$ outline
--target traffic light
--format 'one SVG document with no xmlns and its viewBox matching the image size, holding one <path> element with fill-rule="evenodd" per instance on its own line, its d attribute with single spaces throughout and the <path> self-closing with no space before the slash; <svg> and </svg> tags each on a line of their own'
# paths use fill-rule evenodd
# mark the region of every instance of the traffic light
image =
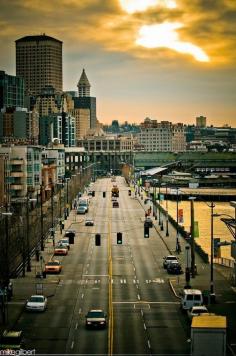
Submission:
<svg viewBox="0 0 236 356">
<path fill-rule="evenodd" d="M 117 244 L 122 244 L 122 234 L 123 233 L 119 232 L 117 234 Z"/>
<path fill-rule="evenodd" d="M 213 238 L 213 254 L 214 258 L 218 258 L 221 257 L 220 254 L 220 248 L 219 244 L 220 242 L 220 238 Z"/>
<path fill-rule="evenodd" d="M 96 246 L 100 246 L 101 244 L 101 235 L 100 234 L 96 234 L 95 237 L 95 244 Z"/>
<path fill-rule="evenodd" d="M 145 224 L 144 225 L 144 238 L 149 238 L 149 226 Z"/>
<path fill-rule="evenodd" d="M 106 192 L 103 192 L 103 198 L 107 197 L 106 196 Z"/>
</svg>

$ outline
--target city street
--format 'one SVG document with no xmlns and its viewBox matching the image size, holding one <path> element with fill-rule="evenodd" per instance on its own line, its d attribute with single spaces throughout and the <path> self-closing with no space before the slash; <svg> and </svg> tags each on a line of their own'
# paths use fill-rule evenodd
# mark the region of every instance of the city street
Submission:
<svg viewBox="0 0 236 356">
<path fill-rule="evenodd" d="M 60 275 L 47 275 L 47 284 L 55 283 L 55 293 L 48 295 L 46 286 L 43 293 L 48 296 L 48 307 L 45 313 L 31 313 L 23 312 L 16 325 L 18 329 L 24 330 L 27 345 L 27 349 L 36 349 L 36 353 L 87 354 L 105 354 L 109 353 L 120 354 L 189 354 L 188 332 L 189 326 L 185 316 L 181 313 L 178 300 L 170 289 L 168 281 L 169 276 L 162 266 L 163 257 L 168 253 L 166 246 L 158 236 L 154 228 L 150 228 L 150 238 L 144 238 L 143 226 L 144 216 L 144 211 L 138 200 L 128 196 L 128 189 L 123 178 L 117 177 L 117 184 L 120 190 L 119 208 L 112 208 L 110 191 L 112 186 L 110 179 L 98 180 L 94 185 L 95 197 L 91 199 L 89 210 L 86 216 L 94 219 L 95 225 L 90 227 L 84 225 L 85 215 L 76 215 L 74 210 L 70 213 L 71 226 L 76 232 L 75 244 L 71 246 L 68 256 L 56 257 L 62 261 L 63 269 Z M 85 326 L 85 316 L 89 309 L 102 309 L 107 313 L 108 327 L 104 330 L 87 330 Z M 101 246 L 95 246 L 95 233 L 101 233 Z M 117 244 L 117 232 L 121 232 L 123 239 L 122 244 Z M 105 190 L 106 197 L 102 198 Z"/>
</svg>

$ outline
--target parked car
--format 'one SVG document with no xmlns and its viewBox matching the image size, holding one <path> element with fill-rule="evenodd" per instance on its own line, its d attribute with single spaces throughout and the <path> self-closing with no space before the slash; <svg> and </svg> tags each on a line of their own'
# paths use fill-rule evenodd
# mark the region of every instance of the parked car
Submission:
<svg viewBox="0 0 236 356">
<path fill-rule="evenodd" d="M 144 223 L 145 225 L 151 228 L 153 227 L 153 222 L 151 218 L 150 217 L 146 217 Z"/>
<path fill-rule="evenodd" d="M 203 305 L 199 305 L 201 306 L 194 306 L 188 310 L 187 309 L 187 314 L 190 320 L 192 320 L 193 316 L 197 316 L 203 314 L 209 313 L 207 307 Z"/>
<path fill-rule="evenodd" d="M 55 260 L 51 261 L 50 261 L 46 263 L 45 268 L 45 272 L 48 273 L 58 273 L 58 274 L 60 273 L 62 269 L 62 266 L 60 262 L 61 261 Z"/>
<path fill-rule="evenodd" d="M 172 255 L 168 255 L 168 256 L 163 257 L 163 266 L 166 270 L 168 263 L 170 263 L 171 261 L 175 261 L 178 262 L 178 258 L 176 256 Z"/>
<path fill-rule="evenodd" d="M 67 248 L 69 251 L 70 247 L 69 238 L 67 237 L 65 237 L 61 239 L 58 241 L 58 246 L 62 246 Z"/>
<path fill-rule="evenodd" d="M 41 295 L 32 295 L 28 301 L 27 299 L 26 305 L 25 307 L 27 311 L 45 311 L 47 306 L 47 299 L 45 296 Z"/>
<path fill-rule="evenodd" d="M 112 204 L 113 208 L 119 208 L 119 202 L 117 201 L 113 201 Z"/>
<path fill-rule="evenodd" d="M 107 324 L 106 318 L 106 314 L 102 310 L 98 309 L 100 310 L 91 310 L 87 313 L 86 318 L 86 327 L 89 328 L 105 328 Z"/>
<path fill-rule="evenodd" d="M 94 222 L 93 219 L 87 218 L 85 221 L 85 226 L 94 226 Z"/>
<path fill-rule="evenodd" d="M 23 338 L 23 333 L 22 331 L 8 330 L 4 330 L 4 331 L 0 339 L 0 350 L 7 350 L 7 352 L 11 350 L 18 350 L 23 349 L 25 348 L 25 344 Z"/>
<path fill-rule="evenodd" d="M 85 214 L 87 211 L 87 206 L 79 206 L 77 209 L 77 214 Z"/>
<path fill-rule="evenodd" d="M 170 274 L 181 274 L 182 272 L 182 268 L 179 262 L 177 261 L 170 261 L 167 265 L 167 272 Z"/>
<path fill-rule="evenodd" d="M 55 246 L 54 251 L 54 255 L 57 256 L 62 255 L 64 256 L 68 254 L 68 250 L 67 246 L 64 246 L 60 244 L 60 245 Z"/>
</svg>

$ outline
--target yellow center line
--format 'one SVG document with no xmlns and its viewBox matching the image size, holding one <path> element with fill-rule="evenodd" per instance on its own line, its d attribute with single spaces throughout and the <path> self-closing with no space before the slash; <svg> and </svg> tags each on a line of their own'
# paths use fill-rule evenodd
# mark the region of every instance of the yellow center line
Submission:
<svg viewBox="0 0 236 356">
<path fill-rule="evenodd" d="M 111 202 L 109 202 L 108 209 L 108 217 L 109 215 L 108 224 L 108 265 L 109 285 L 109 321 L 108 340 L 108 355 L 112 356 L 113 352 L 113 305 L 112 298 L 113 300 L 112 293 L 112 260 L 111 241 L 112 237 L 111 236 Z"/>
</svg>

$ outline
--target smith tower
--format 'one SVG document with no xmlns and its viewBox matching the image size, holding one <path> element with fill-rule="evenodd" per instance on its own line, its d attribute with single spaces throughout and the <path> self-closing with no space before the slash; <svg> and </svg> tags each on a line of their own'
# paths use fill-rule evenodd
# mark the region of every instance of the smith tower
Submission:
<svg viewBox="0 0 236 356">
<path fill-rule="evenodd" d="M 88 79 L 84 69 L 83 69 L 82 73 L 77 85 L 78 89 L 78 95 L 80 96 L 73 98 L 74 102 L 74 108 L 77 109 L 89 109 L 90 111 L 90 123 L 89 128 L 96 128 L 96 120 L 97 122 L 96 113 L 96 97 L 91 97 L 90 94 L 90 88 L 91 86 Z"/>
</svg>

